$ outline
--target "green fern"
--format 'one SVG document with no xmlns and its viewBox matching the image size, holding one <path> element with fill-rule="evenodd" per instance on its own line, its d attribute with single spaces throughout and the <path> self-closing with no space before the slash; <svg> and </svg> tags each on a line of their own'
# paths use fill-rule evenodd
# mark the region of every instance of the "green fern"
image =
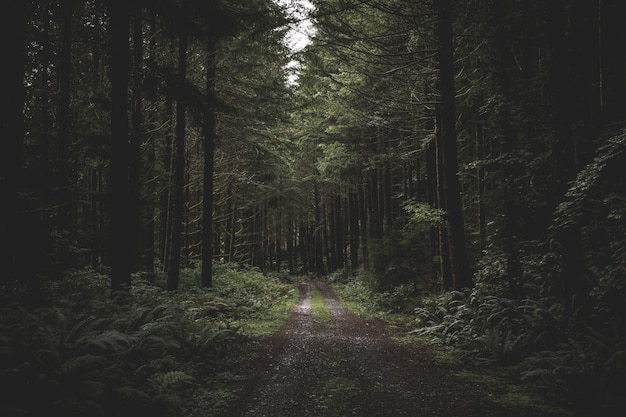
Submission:
<svg viewBox="0 0 626 417">
<path fill-rule="evenodd" d="M 164 392 L 172 388 L 181 388 L 192 384 L 196 381 L 192 376 L 182 371 L 174 370 L 176 371 L 171 371 L 154 376 L 150 381 L 152 385 L 156 390 L 158 392 Z"/>
<path fill-rule="evenodd" d="M 104 353 L 119 353 L 128 349 L 136 340 L 133 336 L 126 334 L 116 330 L 108 330 L 101 332 L 96 332 L 86 335 L 78 341 L 78 344 L 84 345 L 86 350 L 93 350 Z"/>
<path fill-rule="evenodd" d="M 88 354 L 84 355 L 73 357 L 64 362 L 59 369 L 59 374 L 62 376 L 81 374 L 85 374 L 101 368 L 106 362 L 106 358 L 99 355 Z"/>
</svg>

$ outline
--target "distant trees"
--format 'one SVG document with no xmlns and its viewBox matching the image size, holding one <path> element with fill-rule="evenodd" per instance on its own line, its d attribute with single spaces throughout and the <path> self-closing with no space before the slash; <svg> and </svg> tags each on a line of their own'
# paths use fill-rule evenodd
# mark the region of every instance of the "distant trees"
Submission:
<svg viewBox="0 0 626 417">
<path fill-rule="evenodd" d="M 0 178 L 8 216 L 3 219 L 3 260 L 13 269 L 2 285 L 7 292 L 37 285 L 41 278 L 60 279 L 69 268 L 111 269 L 113 289 L 126 288 L 135 272 L 168 275 L 168 288 L 177 289 L 181 268 L 202 264 L 202 285 L 211 286 L 212 261 L 246 263 L 262 269 L 323 274 L 342 268 L 364 268 L 381 289 L 406 282 L 431 288 L 460 289 L 473 286 L 477 266 L 502 261 L 501 279 L 510 294 L 525 292 L 529 257 L 550 253 L 559 259 L 560 278 L 549 282 L 551 290 L 567 299 L 584 296 L 595 285 L 583 252 L 590 235 L 581 216 L 574 222 L 555 221 L 555 213 L 572 199 L 577 182 L 602 151 L 618 158 L 617 148 L 603 147 L 623 122 L 626 59 L 616 46 L 626 36 L 608 3 L 561 0 L 548 3 L 428 0 L 407 2 L 396 0 L 314 2 L 317 33 L 310 46 L 296 57 L 303 62 L 296 85 L 289 85 L 286 68 L 292 57 L 283 42 L 287 21 L 283 11 L 271 0 L 133 2 L 129 5 L 88 0 L 83 1 L 16 3 L 16 18 L 7 22 L 6 109 L 2 124 L 7 138 Z M 25 262 L 32 255 L 41 262 Z"/>
<path fill-rule="evenodd" d="M 381 0 L 370 2 L 317 2 L 318 32 L 312 46 L 306 51 L 298 93 L 304 110 L 299 115 L 299 138 L 311 154 L 308 180 L 324 184 L 320 205 L 309 199 L 310 227 L 329 238 L 327 269 L 333 269 L 339 253 L 376 274 L 382 286 L 430 275 L 423 284 L 452 288 L 472 286 L 472 269 L 484 261 L 503 259 L 503 285 L 512 296 L 523 291 L 528 279 L 527 260 L 558 229 L 558 253 L 562 266 L 562 283 L 548 280 L 550 288 L 569 300 L 587 293 L 590 289 L 581 251 L 580 224 L 569 228 L 554 228 L 555 208 L 572 192 L 570 180 L 593 158 L 600 132 L 625 118 L 603 108 L 619 109 L 623 78 L 615 85 L 614 71 L 623 71 L 623 60 L 605 47 L 625 35 L 606 14 L 611 6 L 565 1 L 543 4 L 495 2 L 408 2 Z M 443 223 L 440 217 L 424 210 L 424 205 L 443 210 Z M 430 245 L 419 245 L 409 233 L 416 233 Z M 317 208 L 322 207 L 322 227 L 314 219 Z M 454 160 L 453 144 L 457 146 L 458 164 Z M 346 225 L 339 239 L 339 225 Z M 469 249 L 464 262 L 463 247 Z"/>
<path fill-rule="evenodd" d="M 200 260 L 201 247 L 206 247 L 203 285 L 210 285 L 211 259 L 235 248 L 241 251 L 246 237 L 236 232 L 242 213 L 226 195 L 233 177 L 255 182 L 245 171 L 263 146 L 257 138 L 270 134 L 282 111 L 277 105 L 285 105 L 289 92 L 286 83 L 286 50 L 282 42 L 283 13 L 270 1 L 218 3 L 168 1 L 151 3 L 137 2 L 127 5 L 89 0 L 39 3 L 15 2 L 16 15 L 5 26 L 12 66 L 4 81 L 12 101 L 7 103 L 3 127 L 9 138 L 2 174 L 2 191 L 9 214 L 3 221 L 3 255 L 11 270 L 2 286 L 5 293 L 29 286 L 35 292 L 40 278 L 61 278 L 67 269 L 88 266 L 99 269 L 111 267 L 113 290 L 128 288 L 134 271 L 169 271 L 169 288 L 176 289 L 178 268 Z M 216 164 L 227 174 L 211 186 Z M 281 98 L 272 109 L 265 108 L 272 94 Z M 213 194 L 222 198 L 223 206 L 211 205 Z M 255 198 L 234 197 L 255 207 Z M 216 151 L 219 140 L 226 142 L 224 152 Z M 206 179 L 200 174 L 206 158 Z"/>
</svg>

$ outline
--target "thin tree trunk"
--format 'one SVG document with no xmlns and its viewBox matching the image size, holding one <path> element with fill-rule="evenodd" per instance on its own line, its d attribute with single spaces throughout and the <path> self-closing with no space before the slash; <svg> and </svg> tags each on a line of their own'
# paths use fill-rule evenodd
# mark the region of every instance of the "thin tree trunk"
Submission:
<svg viewBox="0 0 626 417">
<path fill-rule="evenodd" d="M 349 191 L 349 220 L 350 218 L 349 227 L 349 234 L 350 254 L 351 268 L 355 270 L 358 266 L 359 235 L 359 223 L 358 200 L 358 195 L 357 191 Z"/>
<path fill-rule="evenodd" d="M 71 227 L 72 198 L 69 159 L 70 135 L 70 113 L 72 58 L 72 30 L 73 2 L 65 0 L 62 4 L 61 50 L 60 54 L 59 83 L 60 98 L 59 102 L 58 125 L 57 154 L 58 178 L 57 198 L 58 202 L 57 222 L 59 230 L 65 233 L 70 233 Z"/>
<path fill-rule="evenodd" d="M 233 262 L 234 241 L 236 221 L 235 220 L 235 209 L 233 208 L 233 204 L 234 196 L 232 190 L 232 186 L 227 187 L 226 219 L 226 223 L 225 228 L 226 228 L 224 240 L 224 247 L 225 257 L 227 262 Z"/>
<path fill-rule="evenodd" d="M 428 144 L 425 151 L 428 192 L 428 200 L 431 207 L 435 208 L 439 208 L 439 192 L 438 183 L 437 164 L 436 138 Z M 434 260 L 438 257 L 441 258 L 441 250 L 439 242 L 440 230 L 439 226 L 432 225 L 430 229 L 430 238 L 432 282 L 435 283 L 440 281 L 443 282 L 443 278 L 440 273 L 442 269 L 442 260 L 440 259 L 438 263 Z"/>
<path fill-rule="evenodd" d="M 156 196 L 158 192 L 154 184 L 158 184 L 154 176 L 154 168 L 156 164 L 156 141 L 152 140 L 149 145 L 147 157 L 147 164 L 146 168 L 147 180 L 150 185 L 146 185 L 146 191 L 147 197 L 142 212 L 142 216 L 145 220 L 143 235 L 143 245 L 144 249 L 143 260 L 142 258 L 144 271 L 151 273 L 150 276 L 154 277 L 155 264 L 156 224 L 156 207 L 158 203 Z M 147 64 L 147 68 L 151 69 L 155 65 L 156 33 L 156 13 L 154 10 L 150 12 L 149 30 L 147 35 L 149 40 Z M 146 94 L 147 98 L 152 100 L 154 96 L 154 92 L 150 87 Z"/>
<path fill-rule="evenodd" d="M 290 207 L 287 214 L 286 242 L 287 260 L 287 266 L 290 273 L 295 273 L 295 266 L 296 262 L 295 257 L 296 256 L 294 248 L 294 222 L 292 210 Z"/>
<path fill-rule="evenodd" d="M 212 287 L 213 283 L 212 268 L 212 263 L 213 249 L 212 245 L 213 239 L 213 225 L 214 181 L 216 132 L 215 113 L 214 105 L 215 99 L 215 80 L 216 58 L 216 50 L 214 41 L 209 41 L 207 47 L 206 80 L 206 91 L 207 107 L 205 111 L 204 130 L 204 161 L 203 184 L 202 222 L 201 285 L 204 287 Z"/>
<path fill-rule="evenodd" d="M 485 175 L 485 170 L 482 163 L 476 169 L 477 182 L 478 184 L 478 216 L 479 242 L 479 247 L 481 251 L 486 247 L 487 236 L 486 225 L 485 189 L 485 183 L 484 179 Z M 484 157 L 484 133 L 481 125 L 480 124 L 476 126 L 476 138 L 477 160 L 482 161 Z"/>
<path fill-rule="evenodd" d="M 159 239 L 160 255 L 160 259 L 162 263 L 162 270 L 165 272 L 169 270 L 169 259 L 171 240 L 172 197 L 173 187 L 172 181 L 173 175 L 173 133 L 170 122 L 170 127 L 165 135 L 165 141 L 162 161 L 165 173 L 163 176 L 160 198 L 160 225 L 159 229 L 160 233 Z M 166 97 L 165 110 L 166 116 L 171 122 L 173 119 L 173 103 L 171 97 Z"/>
<path fill-rule="evenodd" d="M 178 56 L 178 83 L 179 89 L 176 107 L 176 126 L 174 170 L 174 182 L 172 212 L 172 230 L 170 260 L 169 265 L 167 285 L 167 290 L 177 290 L 179 285 L 184 211 L 185 183 L 185 152 L 186 108 L 186 97 L 184 93 L 183 88 L 186 82 L 186 76 L 187 64 L 186 60 L 188 41 L 188 37 L 183 28 L 180 34 Z"/>
<path fill-rule="evenodd" d="M 449 234 L 447 218 L 448 214 L 446 208 L 445 190 L 444 183 L 443 157 L 440 134 L 439 123 L 436 124 L 438 126 L 435 140 L 436 170 L 436 182 L 437 208 L 445 212 L 445 221 L 441 222 L 438 228 L 438 238 L 440 261 L 440 266 L 439 275 L 441 279 L 441 289 L 446 290 L 453 289 L 454 285 L 450 253 Z"/>
<path fill-rule="evenodd" d="M 367 232 L 367 220 L 366 203 L 365 194 L 363 190 L 364 184 L 358 184 L 358 206 L 359 218 L 361 225 L 361 240 L 360 244 L 362 252 L 362 261 L 364 270 L 368 271 L 370 267 L 369 260 L 369 256 Z"/>
<path fill-rule="evenodd" d="M 140 197 L 141 141 L 142 99 L 143 34 L 141 5 L 137 3 L 134 7 L 133 14 L 133 78 L 131 119 L 132 123 L 129 160 L 129 192 L 131 198 L 128 205 L 129 215 L 133 220 L 134 230 L 129 231 L 131 258 L 131 271 L 137 271 L 140 266 L 140 260 L 145 244 L 142 239 L 143 231 L 141 218 Z"/>
<path fill-rule="evenodd" d="M 626 56 L 623 50 L 626 39 L 626 32 L 624 28 L 622 3 L 611 0 L 599 0 L 599 23 L 601 70 L 601 115 L 602 125 L 606 126 L 624 120 L 626 112 L 626 81 L 625 77 L 626 67 Z"/>
<path fill-rule="evenodd" d="M 388 232 L 392 231 L 393 219 L 394 215 L 393 198 L 392 199 L 393 190 L 392 190 L 394 182 L 392 178 L 393 175 L 388 162 L 385 162 L 383 171 L 382 172 L 384 180 L 383 184 L 384 190 L 384 199 L 385 221 L 385 225 Z"/>
<path fill-rule="evenodd" d="M 343 208 L 343 202 L 340 194 L 335 195 L 335 210 L 336 244 L 336 260 L 337 268 L 343 268 L 345 264 L 344 252 L 345 248 L 345 230 L 342 213 L 343 214 L 342 206 Z"/>
<path fill-rule="evenodd" d="M 322 248 L 322 234 L 321 229 L 322 225 L 321 220 L 321 200 L 319 190 L 319 186 L 316 180 L 313 185 L 314 188 L 315 216 L 315 221 L 313 233 L 314 242 L 315 260 L 315 271 L 318 276 L 324 275 L 323 251 Z"/>
</svg>

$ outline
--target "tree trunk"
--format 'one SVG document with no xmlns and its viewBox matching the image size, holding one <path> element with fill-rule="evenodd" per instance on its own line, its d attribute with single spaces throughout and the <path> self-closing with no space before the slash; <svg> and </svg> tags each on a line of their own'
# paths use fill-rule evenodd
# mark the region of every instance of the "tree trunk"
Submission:
<svg viewBox="0 0 626 417">
<path fill-rule="evenodd" d="M 349 239 L 351 268 L 355 270 L 358 266 L 359 235 L 359 220 L 358 199 L 358 195 L 357 191 L 351 191 L 349 193 Z"/>
<path fill-rule="evenodd" d="M 515 296 L 521 283 L 522 274 L 519 256 L 518 239 L 519 241 L 518 220 L 521 216 L 517 209 L 516 180 L 519 176 L 519 164 L 513 156 L 516 149 L 516 136 L 512 128 L 511 120 L 513 116 L 511 109 L 513 102 L 511 95 L 510 69 L 515 63 L 515 59 L 512 55 L 510 42 L 512 41 L 513 36 L 509 29 L 509 23 L 507 19 L 508 11 L 502 2 L 495 2 L 494 11 L 495 23 L 495 30 L 494 34 L 496 54 L 496 62 L 494 68 L 494 77 L 497 91 L 502 95 L 502 99 L 506 104 L 498 113 L 499 133 L 502 153 L 503 199 L 504 223 L 502 233 L 502 247 L 506 257 L 506 273 L 510 295 Z M 564 77 L 563 73 L 558 77 Z"/>
<path fill-rule="evenodd" d="M 337 268 L 343 268 L 345 264 L 344 252 L 345 248 L 345 230 L 342 213 L 343 202 L 340 194 L 335 195 L 335 217 L 336 239 L 335 246 L 336 244 L 336 262 Z"/>
<path fill-rule="evenodd" d="M 440 261 L 439 268 L 439 274 L 441 281 L 441 289 L 446 290 L 450 290 L 454 288 L 453 272 L 452 268 L 451 259 L 449 237 L 449 224 L 447 220 L 446 200 L 444 183 L 443 156 L 440 134 L 441 130 L 438 120 L 435 142 L 435 152 L 436 164 L 435 168 L 436 182 L 436 207 L 446 213 L 445 216 L 445 221 L 441 222 L 438 228 L 438 241 Z"/>
<path fill-rule="evenodd" d="M 129 187 L 130 199 L 128 205 L 129 215 L 133 220 L 134 230 L 129 231 L 131 258 L 131 271 L 137 271 L 140 267 L 140 258 L 145 246 L 142 237 L 144 236 L 141 217 L 140 199 L 141 177 L 140 173 L 141 165 L 141 133 L 142 109 L 143 39 L 143 31 L 141 6 L 138 2 L 134 7 L 133 14 L 133 71 L 132 102 L 131 118 L 132 124 L 129 160 Z"/>
<path fill-rule="evenodd" d="M 296 256 L 294 248 L 294 222 L 292 209 L 288 208 L 287 216 L 286 237 L 286 246 L 287 266 L 290 274 L 295 272 L 295 256 Z"/>
<path fill-rule="evenodd" d="M 623 50 L 626 42 L 626 32 L 624 28 L 622 3 L 614 0 L 599 0 L 600 40 L 601 72 L 601 103 L 602 125 L 606 126 L 616 122 L 623 121 L 626 114 L 626 55 Z"/>
<path fill-rule="evenodd" d="M 452 8 L 450 0 L 432 0 L 437 14 L 436 33 L 438 41 L 439 69 L 439 86 L 441 98 L 441 109 L 440 113 L 441 123 L 442 165 L 444 177 L 444 186 L 446 205 L 446 217 L 448 229 L 450 260 L 454 288 L 458 290 L 473 285 L 467 254 L 462 208 L 458 175 L 456 127 L 455 92 L 453 57 Z"/>
<path fill-rule="evenodd" d="M 110 9 L 111 23 L 111 57 L 112 105 L 111 128 L 112 137 L 111 142 L 111 236 L 110 244 L 111 264 L 111 285 L 113 290 L 128 290 L 131 283 L 130 276 L 132 258 L 129 244 L 130 240 L 128 233 L 133 230 L 133 219 L 127 207 L 130 199 L 129 190 L 129 151 L 128 100 L 127 95 L 129 84 L 128 68 L 129 62 L 129 25 L 130 21 L 128 7 L 123 3 L 113 2 Z"/>
<path fill-rule="evenodd" d="M 72 57 L 72 31 L 73 1 L 64 1 L 61 6 L 61 15 L 62 19 L 61 28 L 61 46 L 59 68 L 59 92 L 58 133 L 56 162 L 57 160 L 57 203 L 58 207 L 57 214 L 57 226 L 60 232 L 71 235 L 72 224 L 71 215 L 73 205 L 71 175 L 71 169 L 69 164 L 70 134 L 70 112 Z"/>
<path fill-rule="evenodd" d="M 215 156 L 216 133 L 215 112 L 214 106 L 215 98 L 216 44 L 211 39 L 207 46 L 206 79 L 206 104 L 204 126 L 204 161 L 203 184 L 202 221 L 201 284 L 204 288 L 213 286 L 212 266 L 213 246 L 212 248 L 213 236 L 213 207 Z"/>
<path fill-rule="evenodd" d="M 437 162 L 436 139 L 429 142 L 425 150 L 427 185 L 428 199 L 430 206 L 434 208 L 439 208 L 439 191 L 438 186 L 439 182 L 437 172 Z M 433 225 L 430 229 L 430 245 L 431 265 L 432 283 L 442 282 L 441 270 L 442 260 L 436 261 L 437 257 L 441 258 L 441 250 L 439 242 L 440 230 L 438 226 Z"/>
<path fill-rule="evenodd" d="M 314 206 L 315 214 L 315 222 L 313 230 L 314 246 L 314 251 L 315 271 L 318 276 L 324 275 L 323 249 L 322 240 L 322 235 L 321 228 L 322 230 L 321 213 L 322 209 L 318 183 L 314 180 L 313 187 L 315 208 Z"/>
<path fill-rule="evenodd" d="M 172 200 L 173 186 L 172 182 L 173 172 L 173 151 L 172 147 L 173 143 L 173 134 L 170 122 L 170 127 L 165 134 L 165 142 L 161 160 L 164 168 L 165 173 L 162 177 L 162 181 L 159 209 L 159 257 L 162 263 L 162 271 L 169 271 L 169 258 L 171 243 L 171 234 Z M 166 97 L 165 108 L 165 117 L 171 121 L 173 120 L 173 102 L 171 97 Z"/>
<path fill-rule="evenodd" d="M 28 3 L 21 0 L 12 0 L 4 4 L 5 11 L 0 18 L 0 35 L 5 42 L 3 72 L 1 80 L 3 88 L 1 97 L 3 116 L 0 120 L 0 127 L 3 137 L 3 149 L 0 153 L 0 194 L 2 198 L 3 214 L 0 218 L 0 263 L 3 267 L 3 272 L 0 279 L 0 291 L 12 292 L 13 288 L 21 267 L 21 257 L 25 248 L 21 244 L 19 217 L 19 176 L 22 166 L 23 158 L 24 118 L 23 109 L 26 96 L 23 82 L 24 78 L 26 53 L 25 47 L 26 19 Z"/>
<path fill-rule="evenodd" d="M 553 0 L 547 6 L 546 38 L 548 61 L 548 89 L 549 109 L 552 116 L 552 161 L 553 191 L 550 204 L 553 209 L 567 192 L 567 183 L 576 177 L 577 165 L 576 147 L 572 130 L 573 122 L 573 106 L 579 101 L 574 98 L 582 92 L 574 92 L 569 74 L 582 70 L 573 68 L 569 64 L 572 60 L 567 34 L 570 29 L 568 20 L 566 0 Z M 580 231 L 577 225 L 567 230 L 560 230 L 558 236 L 562 261 L 561 280 L 562 284 L 560 289 L 565 303 L 566 315 L 573 310 L 574 299 L 581 296 L 586 286 L 583 274 L 584 269 Z"/>
<path fill-rule="evenodd" d="M 172 208 L 172 232 L 170 258 L 167 285 L 167 290 L 177 290 L 179 285 L 184 211 L 185 185 L 185 152 L 186 108 L 186 96 L 184 92 L 184 86 L 186 82 L 186 76 L 187 64 L 186 59 L 188 42 L 188 38 L 185 29 L 181 28 L 178 53 L 178 94 L 176 108 L 176 131 L 174 151 L 174 182 Z"/>
<path fill-rule="evenodd" d="M 358 207 L 359 217 L 361 229 L 361 240 L 360 244 L 362 253 L 362 261 L 364 270 L 368 271 L 370 266 L 369 263 L 368 238 L 367 237 L 367 220 L 366 203 L 365 194 L 363 190 L 364 184 L 358 184 Z"/>
</svg>

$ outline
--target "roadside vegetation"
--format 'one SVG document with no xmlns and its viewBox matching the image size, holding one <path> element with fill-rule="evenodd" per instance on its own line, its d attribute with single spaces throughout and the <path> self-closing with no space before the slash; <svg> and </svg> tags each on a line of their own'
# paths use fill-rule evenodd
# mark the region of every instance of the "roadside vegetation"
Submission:
<svg viewBox="0 0 626 417">
<path fill-rule="evenodd" d="M 417 288 L 409 284 L 382 291 L 372 288 L 372 279 L 366 274 L 340 272 L 329 276 L 343 302 L 359 315 L 383 320 L 400 330 L 396 341 L 403 343 L 423 343 L 432 346 L 436 356 L 443 365 L 452 367 L 465 378 L 495 387 L 500 394 L 492 400 L 508 406 L 531 407 L 538 411 L 558 415 L 593 415 L 614 416 L 624 409 L 624 401 L 621 392 L 624 386 L 623 352 L 615 349 L 607 337 L 592 329 L 588 318 L 579 317 L 567 322 L 569 327 L 564 327 L 565 320 L 561 304 L 555 298 L 534 296 L 511 298 L 498 291 L 497 286 L 480 285 L 471 290 L 439 292 Z M 483 269 L 478 275 L 479 284 L 488 278 L 488 270 Z M 609 319 L 607 326 L 617 328 L 619 323 L 612 323 Z M 602 312 L 598 311 L 592 320 L 599 320 Z"/>
<path fill-rule="evenodd" d="M 167 416 L 219 415 L 234 401 L 241 377 L 240 372 L 253 358 L 255 340 L 273 334 L 286 320 L 298 298 L 294 286 L 275 276 L 264 275 L 254 269 L 236 267 L 232 265 L 216 265 L 214 289 L 203 289 L 198 287 L 199 273 L 197 269 L 183 270 L 180 293 L 163 290 L 166 277 L 157 276 L 153 283 L 136 277 L 131 293 L 110 294 L 110 277 L 91 271 L 76 272 L 72 278 L 49 286 L 45 291 L 46 304 L 33 310 L 17 304 L 2 303 L 0 309 L 0 384 L 5 388 L 0 412 L 3 416 L 38 415 L 92 416 L 99 415 L 134 416 L 140 415 Z"/>
</svg>

